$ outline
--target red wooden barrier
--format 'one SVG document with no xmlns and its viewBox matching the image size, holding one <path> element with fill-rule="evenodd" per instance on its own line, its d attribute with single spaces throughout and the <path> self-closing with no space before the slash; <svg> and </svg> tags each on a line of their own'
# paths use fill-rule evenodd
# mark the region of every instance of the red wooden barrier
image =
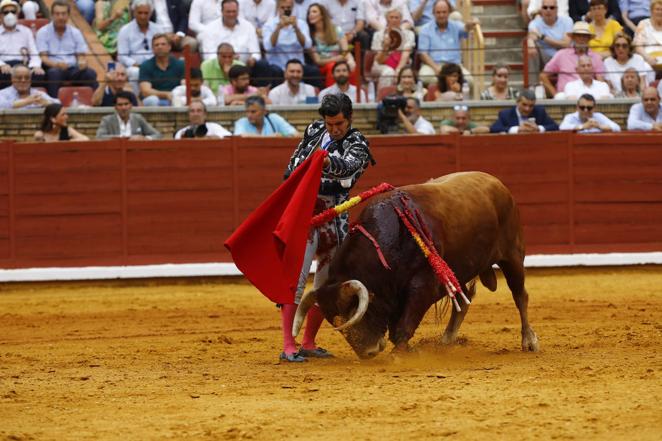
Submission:
<svg viewBox="0 0 662 441">
<path fill-rule="evenodd" d="M 78 143 L 22 144 L 7 142 L 0 144 L 0 266 L 5 268 L 229 261 L 229 256 L 222 246 L 224 239 L 279 183 L 297 141 L 284 138 L 231 138 L 222 140 L 138 142 L 119 140 Z M 615 252 L 620 251 L 662 251 L 662 134 L 632 134 L 583 136 L 566 133 L 534 135 L 370 137 L 371 149 L 379 164 L 365 173 L 357 192 L 385 181 L 397 185 L 419 182 L 458 170 L 482 170 L 498 176 L 511 189 L 520 206 L 529 253 Z"/>
</svg>

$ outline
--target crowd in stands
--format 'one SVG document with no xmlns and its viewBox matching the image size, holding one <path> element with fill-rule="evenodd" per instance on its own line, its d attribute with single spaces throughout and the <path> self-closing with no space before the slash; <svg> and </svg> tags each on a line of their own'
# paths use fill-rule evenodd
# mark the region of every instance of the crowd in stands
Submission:
<svg viewBox="0 0 662 441">
<path fill-rule="evenodd" d="M 527 42 L 532 89 L 520 90 L 509 84 L 510 67 L 499 62 L 494 66 L 490 85 L 479 91 L 462 58 L 461 41 L 474 32 L 479 20 L 459 15 L 452 0 L 104 0 L 53 0 L 49 11 L 41 11 L 38 1 L 0 0 L 0 109 L 45 108 L 44 123 L 38 134 L 40 139 L 83 139 L 73 128 L 67 129 L 66 108 L 55 108 L 62 100 L 60 88 L 75 86 L 91 87 L 89 106 L 115 106 L 115 114 L 103 119 L 97 137 L 124 136 L 154 138 L 159 134 L 140 115 L 130 112 L 134 106 L 181 106 L 189 104 L 190 127 L 177 131 L 178 137 L 225 136 L 230 132 L 205 120 L 208 106 L 245 106 L 247 116 L 235 123 L 234 134 L 296 136 L 296 130 L 277 114 L 266 112 L 266 105 L 314 104 L 328 93 L 345 93 L 354 101 L 380 103 L 379 115 L 398 124 L 402 133 L 517 133 L 559 130 L 536 99 L 567 99 L 577 102 L 577 112 L 565 117 L 559 128 L 581 132 L 619 131 L 602 113 L 592 111 L 598 103 L 616 97 L 639 99 L 628 117 L 628 129 L 658 130 L 662 117 L 657 109 L 662 85 L 656 78 L 656 70 L 662 73 L 662 0 L 522 0 L 522 17 L 528 27 Z M 77 8 L 113 59 L 100 79 L 89 64 L 91 53 L 82 32 L 72 24 L 72 8 Z M 514 100 L 515 106 L 500 113 L 492 128 L 475 126 L 466 101 L 477 95 L 482 100 Z M 421 101 L 459 102 L 438 131 L 420 114 Z M 199 54 L 201 66 L 187 71 L 182 51 Z M 49 15 L 49 22 L 38 29 L 21 24 L 20 19 L 33 19 Z M 383 105 L 382 98 L 397 96 L 395 110 Z M 361 60 L 354 58 L 353 46 L 361 45 Z"/>
</svg>

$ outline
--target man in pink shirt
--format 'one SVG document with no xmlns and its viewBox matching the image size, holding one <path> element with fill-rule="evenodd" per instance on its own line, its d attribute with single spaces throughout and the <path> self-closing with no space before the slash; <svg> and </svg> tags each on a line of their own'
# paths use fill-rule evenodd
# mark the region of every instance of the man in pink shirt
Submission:
<svg viewBox="0 0 662 441">
<path fill-rule="evenodd" d="M 601 56 L 589 49 L 588 43 L 594 35 L 590 30 L 588 24 L 584 22 L 575 22 L 571 35 L 572 42 L 571 47 L 559 50 L 545 66 L 543 72 L 540 73 L 540 80 L 546 89 L 547 95 L 552 97 L 556 95 L 558 91 L 563 91 L 567 83 L 580 78 L 576 72 L 576 68 L 580 56 L 586 55 L 591 58 L 595 74 L 597 80 L 604 81 L 605 68 Z M 551 79 L 552 74 L 557 74 L 558 78 L 555 86 Z"/>
</svg>

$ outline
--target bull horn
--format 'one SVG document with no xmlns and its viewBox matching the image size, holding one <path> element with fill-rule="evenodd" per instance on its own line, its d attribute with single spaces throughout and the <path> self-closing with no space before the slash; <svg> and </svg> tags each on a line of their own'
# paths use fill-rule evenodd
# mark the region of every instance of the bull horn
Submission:
<svg viewBox="0 0 662 441">
<path fill-rule="evenodd" d="M 296 337 L 298 334 L 309 309 L 316 303 L 317 299 L 317 291 L 307 291 L 303 295 L 299 304 L 297 308 L 293 322 L 292 329 L 292 336 Z"/>
<path fill-rule="evenodd" d="M 358 306 L 353 316 L 345 323 L 335 328 L 338 331 L 342 330 L 358 322 L 365 314 L 367 310 L 369 302 L 369 294 L 367 289 L 359 280 L 352 280 L 345 282 L 340 288 L 341 292 L 340 294 L 342 298 L 348 295 L 348 290 L 351 294 L 355 294 L 358 298 Z"/>
</svg>

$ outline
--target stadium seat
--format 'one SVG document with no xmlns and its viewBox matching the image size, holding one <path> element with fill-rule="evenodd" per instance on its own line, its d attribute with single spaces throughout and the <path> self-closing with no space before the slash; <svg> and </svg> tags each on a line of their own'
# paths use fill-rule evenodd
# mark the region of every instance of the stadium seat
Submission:
<svg viewBox="0 0 662 441">
<path fill-rule="evenodd" d="M 375 51 L 369 50 L 364 53 L 366 54 L 365 55 L 363 61 L 363 68 L 364 76 L 368 79 L 374 79 L 371 73 L 372 67 L 373 66 L 376 55 Z"/>
<path fill-rule="evenodd" d="M 396 94 L 397 92 L 397 87 L 393 85 L 394 86 L 389 86 L 383 87 L 378 90 L 376 98 L 376 102 L 380 102 L 384 99 L 383 98 L 389 95 Z"/>
<path fill-rule="evenodd" d="M 93 92 L 92 88 L 85 86 L 80 86 L 76 87 L 72 86 L 64 86 L 59 88 L 58 94 L 58 98 L 64 107 L 68 107 L 70 106 L 75 92 L 78 92 L 78 100 L 80 105 L 92 106 L 92 98 Z"/>
<path fill-rule="evenodd" d="M 424 101 L 435 101 L 435 93 L 438 89 L 438 85 L 436 83 L 432 83 L 428 85 L 427 92 L 426 96 L 424 97 Z"/>
<path fill-rule="evenodd" d="M 33 20 L 29 19 L 20 19 L 18 20 L 18 24 L 20 24 L 32 29 L 32 30 L 35 35 L 37 31 L 42 27 L 46 25 L 50 22 L 50 20 L 46 18 L 38 18 Z"/>
</svg>

